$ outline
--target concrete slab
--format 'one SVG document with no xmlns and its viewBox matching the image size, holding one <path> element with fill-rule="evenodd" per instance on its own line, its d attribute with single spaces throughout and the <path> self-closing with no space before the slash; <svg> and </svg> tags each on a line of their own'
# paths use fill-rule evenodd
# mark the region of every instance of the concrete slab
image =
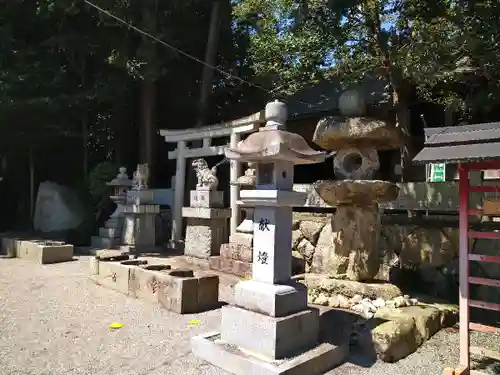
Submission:
<svg viewBox="0 0 500 375">
<path fill-rule="evenodd" d="M 225 371 L 235 375 L 322 375 L 342 363 L 348 355 L 348 346 L 337 346 L 327 343 L 322 343 L 315 347 L 295 357 L 277 361 L 270 360 L 239 349 L 235 345 L 230 345 L 221 341 L 219 332 L 210 332 L 205 334 L 193 337 L 191 341 L 192 352 L 196 356 Z"/>
</svg>

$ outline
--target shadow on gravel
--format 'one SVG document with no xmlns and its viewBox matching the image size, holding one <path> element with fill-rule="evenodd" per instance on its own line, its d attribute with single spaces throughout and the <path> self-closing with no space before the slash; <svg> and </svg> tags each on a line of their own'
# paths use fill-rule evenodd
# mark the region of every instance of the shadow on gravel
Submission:
<svg viewBox="0 0 500 375">
<path fill-rule="evenodd" d="M 500 361 L 491 358 L 487 358 L 485 357 L 478 361 L 477 361 L 475 367 L 474 365 L 474 370 L 485 371 L 486 371 L 486 373 L 496 374 L 500 374 Z"/>
<path fill-rule="evenodd" d="M 320 308 L 320 320 L 321 338 L 324 342 L 328 342 L 334 345 L 341 346 L 345 346 L 349 349 L 349 354 L 345 361 L 361 367 L 369 368 L 373 366 L 377 360 L 377 357 L 369 334 L 362 334 L 361 337 L 357 327 L 360 316 L 347 310 Z M 377 325 L 383 323 L 383 321 L 370 323 Z"/>
</svg>

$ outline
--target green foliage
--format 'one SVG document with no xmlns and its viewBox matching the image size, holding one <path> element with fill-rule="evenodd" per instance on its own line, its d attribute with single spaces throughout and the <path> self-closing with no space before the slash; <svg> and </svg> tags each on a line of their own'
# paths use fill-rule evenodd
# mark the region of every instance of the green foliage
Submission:
<svg viewBox="0 0 500 375">
<path fill-rule="evenodd" d="M 98 200 L 104 197 L 108 197 L 110 194 L 110 190 L 107 184 L 117 176 L 119 168 L 118 164 L 108 161 L 97 164 L 90 172 L 89 175 L 89 185 L 88 189 L 91 196 Z"/>
<path fill-rule="evenodd" d="M 423 99 L 452 108 L 466 118 L 477 105 L 478 100 L 489 106 L 498 105 L 499 81 L 500 24 L 498 18 L 500 3 L 493 1 L 407 0 L 239 0 L 235 8 L 234 13 L 240 24 L 245 26 L 249 33 L 252 66 L 258 75 L 272 81 L 271 86 L 275 91 L 287 95 L 295 92 L 303 86 L 314 82 L 323 77 L 335 76 L 348 85 L 359 81 L 369 72 L 387 80 L 403 100 L 404 87 L 415 86 Z"/>
</svg>

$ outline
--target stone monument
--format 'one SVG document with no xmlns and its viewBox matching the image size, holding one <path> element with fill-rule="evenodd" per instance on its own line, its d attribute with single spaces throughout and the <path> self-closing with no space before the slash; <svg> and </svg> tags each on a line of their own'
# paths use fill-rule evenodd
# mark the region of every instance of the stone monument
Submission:
<svg viewBox="0 0 500 375">
<path fill-rule="evenodd" d="M 185 255 L 207 260 L 212 256 L 219 255 L 220 247 L 223 243 L 227 241 L 228 233 L 228 219 L 231 215 L 231 210 L 223 208 L 223 191 L 217 190 L 218 184 L 218 179 L 216 175 L 216 167 L 209 168 L 207 162 L 203 159 L 195 159 L 192 164 L 195 170 L 197 178 L 196 190 L 190 192 L 190 207 L 183 207 L 182 212 L 183 217 L 187 218 L 187 222 L 185 242 Z"/>
<path fill-rule="evenodd" d="M 210 258 L 209 263 L 211 269 L 233 274 L 242 277 L 247 277 L 251 275 L 252 268 L 253 232 L 253 207 L 241 207 L 244 214 L 244 219 L 236 229 L 236 233 L 230 236 L 229 243 L 222 244 L 220 250 L 220 256 L 214 256 Z M 237 185 L 243 188 L 255 188 L 256 182 L 256 171 L 253 163 L 248 163 L 248 168 L 243 175 L 236 180 L 231 182 L 232 185 Z"/>
<path fill-rule="evenodd" d="M 337 211 L 332 220 L 331 246 L 323 248 L 315 253 L 311 270 L 316 273 L 328 274 L 335 277 L 342 277 L 357 281 L 370 281 L 377 275 L 381 262 L 378 246 L 378 240 L 380 232 L 380 216 L 378 203 L 397 200 L 399 189 L 395 183 L 372 179 L 379 168 L 378 151 L 399 148 L 404 144 L 403 137 L 399 129 L 385 121 L 367 117 L 363 117 L 366 107 L 362 92 L 350 90 L 343 93 L 339 100 L 339 108 L 344 116 L 336 117 L 326 117 L 319 121 L 313 138 L 314 142 L 324 149 L 337 151 L 334 157 L 334 171 L 338 181 L 319 181 L 314 184 L 314 188 L 320 197 L 328 204 L 336 207 Z"/>
<path fill-rule="evenodd" d="M 125 167 L 121 167 L 116 178 L 106 184 L 114 189 L 114 193 L 110 198 L 117 206 L 115 210 L 108 220 L 106 221 L 105 226 L 99 229 L 99 236 L 91 236 L 91 245 L 93 248 L 106 249 L 111 249 L 115 248 L 121 244 L 122 231 L 124 220 L 124 209 L 127 198 L 127 191 L 131 188 L 133 181 L 129 179 Z"/>
<path fill-rule="evenodd" d="M 156 216 L 160 211 L 159 205 L 153 203 L 153 191 L 148 188 L 149 169 L 147 164 L 139 164 L 133 178 L 133 187 L 127 194 L 127 202 L 124 208 L 124 226 L 122 234 L 122 250 L 138 253 L 145 251 L 150 251 L 156 248 L 155 239 L 156 241 L 155 224 Z"/>
<path fill-rule="evenodd" d="M 235 284 L 233 305 L 222 307 L 221 332 L 210 333 L 192 338 L 193 353 L 230 373 L 241 375 L 299 374 L 316 375 L 322 374 L 345 359 L 347 348 L 319 342 L 319 313 L 317 309 L 309 309 L 307 305 L 307 287 L 291 280 L 291 254 L 293 206 L 302 205 L 306 198 L 305 194 L 292 191 L 294 164 L 310 164 L 324 161 L 326 154 L 312 150 L 304 139 L 298 135 L 283 130 L 287 115 L 286 105 L 280 102 L 273 102 L 266 106 L 266 126 L 248 137 L 235 148 L 226 149 L 226 158 L 234 160 L 257 163 L 257 181 L 256 190 L 241 190 L 240 199 L 242 205 L 255 207 L 253 220 L 254 240 L 252 279 Z"/>
</svg>

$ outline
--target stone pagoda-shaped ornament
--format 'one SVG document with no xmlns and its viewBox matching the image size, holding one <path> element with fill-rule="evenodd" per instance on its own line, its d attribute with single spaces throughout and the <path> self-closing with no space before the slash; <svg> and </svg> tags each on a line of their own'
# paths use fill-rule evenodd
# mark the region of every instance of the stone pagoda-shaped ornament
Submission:
<svg viewBox="0 0 500 375">
<path fill-rule="evenodd" d="M 127 196 L 127 191 L 132 187 L 133 183 L 129 178 L 125 167 L 121 167 L 118 174 L 115 179 L 114 179 L 106 184 L 113 188 L 113 194 L 110 198 L 116 205 L 116 209 L 107 221 L 106 220 L 105 226 L 99 229 L 99 236 L 93 236 L 91 239 L 91 245 L 93 248 L 104 249 L 113 249 L 117 247 L 121 244 L 121 239 L 124 220 L 124 213 Z"/>
<path fill-rule="evenodd" d="M 293 191 L 294 164 L 307 164 L 323 162 L 326 154 L 312 150 L 302 137 L 284 130 L 287 113 L 286 105 L 278 101 L 266 105 L 266 126 L 248 137 L 235 148 L 226 149 L 227 159 L 243 162 L 256 162 L 256 190 L 242 190 L 240 194 L 241 205 L 254 207 L 253 228 L 254 232 L 252 280 L 241 281 L 235 286 L 233 304 L 222 308 L 221 331 L 193 337 L 192 344 L 194 354 L 230 373 L 241 375 L 295 374 L 319 375 L 343 361 L 347 353 L 346 348 L 319 342 L 319 310 L 307 308 L 307 287 L 291 280 L 292 244 L 292 231 L 293 207 L 303 205 L 306 199 L 305 194 Z"/>
<path fill-rule="evenodd" d="M 348 90 L 339 97 L 339 106 L 342 116 L 324 118 L 319 121 L 313 138 L 314 142 L 324 149 L 337 151 L 334 157 L 334 173 L 338 180 L 315 182 L 314 187 L 319 196 L 328 204 L 337 208 L 331 224 L 332 228 L 331 245 L 314 254 L 312 271 L 355 281 L 370 281 L 377 275 L 381 262 L 378 246 L 380 231 L 380 223 L 379 202 L 388 202 L 398 198 L 399 189 L 395 183 L 373 179 L 380 166 L 377 151 L 400 148 L 404 143 L 401 131 L 389 122 L 366 116 L 366 101 L 362 92 L 357 90 Z"/>
</svg>

